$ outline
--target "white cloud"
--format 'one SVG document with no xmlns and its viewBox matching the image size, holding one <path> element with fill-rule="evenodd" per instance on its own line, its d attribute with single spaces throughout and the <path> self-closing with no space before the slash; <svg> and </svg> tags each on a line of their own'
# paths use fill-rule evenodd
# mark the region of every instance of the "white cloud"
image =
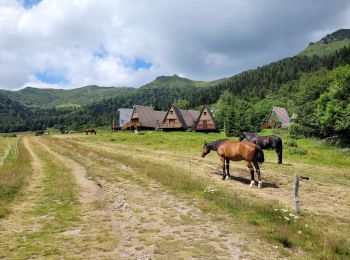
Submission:
<svg viewBox="0 0 350 260">
<path fill-rule="evenodd" d="M 55 87 L 79 87 L 89 84 L 112 86 L 139 86 L 150 81 L 159 75 L 179 74 L 193 79 L 210 80 L 228 76 L 297 53 L 311 41 L 317 40 L 325 34 L 350 25 L 349 4 L 346 0 L 334 1 L 269 1 L 265 0 L 241 1 L 222 0 L 218 2 L 194 0 L 145 1 L 139 0 L 130 1 L 124 0 L 44 0 L 29 9 L 25 9 L 18 1 L 3 0 L 0 5 L 0 88 L 16 89 L 26 85 L 39 86 L 51 86 L 36 77 L 37 73 L 48 71 L 65 79 L 62 83 L 51 84 Z M 152 63 L 152 67 L 135 70 L 130 65 L 137 57 Z M 103 49 L 102 55 L 95 55 Z"/>
</svg>

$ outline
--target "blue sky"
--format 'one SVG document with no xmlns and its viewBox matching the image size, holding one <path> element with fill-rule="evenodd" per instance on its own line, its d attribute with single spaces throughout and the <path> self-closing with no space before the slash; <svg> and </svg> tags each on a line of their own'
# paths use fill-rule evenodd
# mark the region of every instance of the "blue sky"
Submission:
<svg viewBox="0 0 350 260">
<path fill-rule="evenodd" d="M 56 75 L 48 72 L 37 72 L 36 74 L 35 72 L 35 76 L 39 81 L 50 84 L 64 84 L 68 83 L 64 76 L 60 75 Z"/>
<path fill-rule="evenodd" d="M 40 0 L 19 0 L 20 3 L 26 8 L 30 8 L 35 5 L 36 5 L 40 2 L 42 1 Z"/>
</svg>

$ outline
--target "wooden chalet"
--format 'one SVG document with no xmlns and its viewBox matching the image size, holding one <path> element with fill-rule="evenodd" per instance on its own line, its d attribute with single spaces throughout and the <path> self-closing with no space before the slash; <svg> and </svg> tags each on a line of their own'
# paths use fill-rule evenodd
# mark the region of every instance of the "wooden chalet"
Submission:
<svg viewBox="0 0 350 260">
<path fill-rule="evenodd" d="M 131 114 L 131 118 L 130 121 L 125 124 L 124 123 L 123 129 L 158 129 L 159 123 L 163 121 L 164 118 L 166 113 L 162 111 L 156 111 L 149 107 L 137 105 L 135 105 Z"/>
<path fill-rule="evenodd" d="M 196 131 L 209 132 L 214 132 L 219 131 L 219 128 L 215 122 L 215 120 L 212 112 L 209 108 L 209 107 L 205 105 L 200 113 L 200 114 L 195 124 L 194 130 Z"/>
<path fill-rule="evenodd" d="M 292 123 L 290 118 L 285 108 L 281 107 L 272 107 L 272 108 L 268 117 L 267 121 L 264 123 L 262 125 L 263 128 L 271 128 L 269 127 L 282 128 L 289 127 Z"/>
<path fill-rule="evenodd" d="M 177 108 L 175 105 L 172 105 L 167 112 L 164 118 L 160 124 L 159 123 L 159 128 L 164 130 L 165 131 L 184 130 L 193 129 L 198 118 L 200 113 L 198 111 L 190 110 L 185 110 Z"/>
</svg>

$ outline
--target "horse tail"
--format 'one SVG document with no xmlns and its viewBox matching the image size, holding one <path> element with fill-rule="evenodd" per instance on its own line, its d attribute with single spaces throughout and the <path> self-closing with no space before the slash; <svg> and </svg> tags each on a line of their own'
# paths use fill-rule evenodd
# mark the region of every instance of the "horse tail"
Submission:
<svg viewBox="0 0 350 260">
<path fill-rule="evenodd" d="M 256 145 L 254 160 L 259 163 L 263 163 L 264 161 L 264 153 L 262 149 L 259 145 Z"/>
<path fill-rule="evenodd" d="M 279 136 L 276 141 L 276 150 L 277 154 L 278 152 L 282 152 L 283 147 L 282 140 Z"/>
</svg>

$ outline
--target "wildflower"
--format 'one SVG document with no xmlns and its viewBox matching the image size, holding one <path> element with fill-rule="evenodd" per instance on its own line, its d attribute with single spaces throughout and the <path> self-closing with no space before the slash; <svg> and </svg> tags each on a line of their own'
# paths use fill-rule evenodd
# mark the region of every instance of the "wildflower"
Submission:
<svg viewBox="0 0 350 260">
<path fill-rule="evenodd" d="M 217 191 L 217 189 L 215 187 L 209 186 L 205 188 L 204 191 L 206 193 L 213 193 Z"/>
<path fill-rule="evenodd" d="M 299 229 L 298 234 L 302 234 L 302 230 L 301 232 Z"/>
<path fill-rule="evenodd" d="M 279 210 L 275 208 L 274 211 L 278 211 Z"/>
<path fill-rule="evenodd" d="M 288 210 L 286 209 L 280 209 L 284 212 L 288 212 Z"/>
<path fill-rule="evenodd" d="M 291 217 L 295 217 L 295 215 L 291 213 L 289 213 L 290 218 Z"/>
<path fill-rule="evenodd" d="M 309 225 L 307 224 L 305 224 L 305 227 L 309 227 Z"/>
<path fill-rule="evenodd" d="M 288 221 L 291 220 L 287 217 L 283 217 Z"/>
</svg>

